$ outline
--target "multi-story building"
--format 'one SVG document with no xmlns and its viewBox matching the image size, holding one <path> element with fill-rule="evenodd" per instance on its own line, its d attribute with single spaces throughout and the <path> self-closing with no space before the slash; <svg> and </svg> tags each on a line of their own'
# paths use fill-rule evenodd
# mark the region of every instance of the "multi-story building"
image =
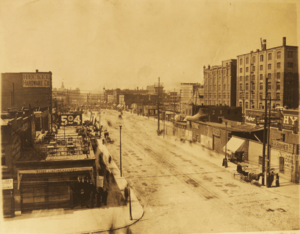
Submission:
<svg viewBox="0 0 300 234">
<path fill-rule="evenodd" d="M 272 102 L 272 106 L 285 106 L 289 108 L 297 108 L 299 104 L 299 93 L 298 82 L 299 78 L 298 69 L 298 46 L 286 46 L 286 37 L 283 37 L 283 42 L 281 46 L 267 49 L 266 40 L 262 41 L 261 50 L 252 51 L 246 54 L 238 55 L 237 76 L 237 94 L 236 101 L 238 105 L 243 107 L 243 113 L 245 113 L 245 109 L 264 109 L 264 102 L 263 100 L 266 96 L 266 87 L 267 89 L 267 95 L 273 99 L 278 99 L 273 101 Z"/>
<path fill-rule="evenodd" d="M 209 67 L 211 66 L 209 64 L 207 68 L 204 66 L 203 70 L 204 74 L 204 105 L 219 105 L 236 106 L 236 69 L 237 63 L 236 59 L 230 59 L 228 60 L 222 61 L 222 65 Z"/>
<path fill-rule="evenodd" d="M 180 102 L 180 104 L 181 114 L 185 116 L 186 115 L 190 115 L 194 114 L 192 112 L 193 106 L 197 103 L 199 103 L 196 101 L 196 97 L 198 97 L 198 89 L 201 88 L 201 84 L 197 83 L 181 83 Z"/>
</svg>

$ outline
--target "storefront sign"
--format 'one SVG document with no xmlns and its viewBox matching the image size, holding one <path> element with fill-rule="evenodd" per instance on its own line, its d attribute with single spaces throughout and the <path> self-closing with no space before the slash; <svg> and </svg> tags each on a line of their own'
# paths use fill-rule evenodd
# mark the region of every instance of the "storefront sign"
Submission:
<svg viewBox="0 0 300 234">
<path fill-rule="evenodd" d="M 291 169 L 289 170 L 293 170 L 293 163 L 294 165 L 293 160 L 294 156 L 292 155 L 286 155 L 285 158 L 285 162 L 284 163 L 286 168 Z"/>
<path fill-rule="evenodd" d="M 220 134 L 220 129 L 212 128 L 212 134 L 215 136 L 220 137 L 221 133 Z"/>
<path fill-rule="evenodd" d="M 13 189 L 13 179 L 2 179 L 2 189 L 5 190 L 9 189 Z"/>
<path fill-rule="evenodd" d="M 279 113 L 279 111 L 271 111 L 271 117 L 272 119 L 273 117 L 274 121 L 270 124 L 273 126 L 277 126 L 277 123 L 281 122 L 283 126 L 284 129 L 291 129 L 294 125 L 296 121 L 299 121 L 299 116 L 298 118 L 299 112 L 295 111 L 284 110 Z M 264 111 L 262 110 L 246 110 L 245 119 L 246 122 L 251 123 L 256 123 L 256 119 L 258 118 L 259 123 L 264 123 Z M 281 118 L 276 120 L 275 119 L 275 118 L 281 116 Z"/>
<path fill-rule="evenodd" d="M 66 126 L 81 125 L 82 121 L 82 114 L 62 114 L 61 116 L 60 114 L 59 121 L 59 125 Z"/>
<path fill-rule="evenodd" d="M 49 74 L 31 73 L 25 73 L 27 74 L 23 74 L 23 87 L 50 87 L 51 77 L 51 75 Z"/>
<path fill-rule="evenodd" d="M 84 171 L 88 171 L 92 170 L 92 167 L 78 167 L 74 168 L 64 168 L 50 169 L 46 169 L 28 170 L 21 170 L 20 169 L 19 174 L 33 174 L 50 173 L 55 173 L 72 172 Z"/>
<path fill-rule="evenodd" d="M 283 142 L 278 141 L 274 139 L 272 139 L 271 142 L 271 147 L 278 150 L 285 151 L 289 153 L 294 153 L 294 148 L 293 144 L 290 144 Z"/>
</svg>

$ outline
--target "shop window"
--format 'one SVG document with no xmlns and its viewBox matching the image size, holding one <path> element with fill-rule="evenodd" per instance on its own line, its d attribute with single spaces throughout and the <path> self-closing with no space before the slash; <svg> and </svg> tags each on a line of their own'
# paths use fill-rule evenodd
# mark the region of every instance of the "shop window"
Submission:
<svg viewBox="0 0 300 234">
<path fill-rule="evenodd" d="M 259 156 L 259 165 L 262 165 L 263 159 L 263 157 L 261 156 Z"/>
<path fill-rule="evenodd" d="M 281 134 L 281 139 L 279 139 L 283 142 L 285 142 L 285 134 Z"/>
<path fill-rule="evenodd" d="M 279 170 L 280 172 L 284 172 L 284 157 L 279 157 Z"/>
</svg>

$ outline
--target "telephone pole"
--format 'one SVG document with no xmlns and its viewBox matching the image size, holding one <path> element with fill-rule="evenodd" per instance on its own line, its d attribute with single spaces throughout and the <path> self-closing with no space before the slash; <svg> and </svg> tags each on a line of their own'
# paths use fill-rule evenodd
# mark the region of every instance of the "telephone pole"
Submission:
<svg viewBox="0 0 300 234">
<path fill-rule="evenodd" d="M 263 153 L 262 172 L 263 173 L 262 180 L 262 185 L 265 185 L 265 171 L 267 174 L 266 179 L 266 183 L 267 187 L 269 187 L 268 178 L 269 178 L 270 168 L 270 133 L 271 119 L 277 119 L 275 116 L 275 118 L 273 117 L 271 118 L 271 102 L 274 101 L 278 101 L 278 99 L 271 99 L 271 93 L 269 97 L 268 94 L 268 78 L 266 78 L 265 91 L 265 99 L 260 99 L 265 101 L 265 105 L 264 122 L 263 144 Z M 267 170 L 265 170 L 266 158 L 265 160 L 266 154 L 265 152 L 266 146 L 267 143 Z M 268 99 L 269 101 L 269 107 L 268 107 Z M 266 111 L 269 109 L 269 113 Z"/>
</svg>

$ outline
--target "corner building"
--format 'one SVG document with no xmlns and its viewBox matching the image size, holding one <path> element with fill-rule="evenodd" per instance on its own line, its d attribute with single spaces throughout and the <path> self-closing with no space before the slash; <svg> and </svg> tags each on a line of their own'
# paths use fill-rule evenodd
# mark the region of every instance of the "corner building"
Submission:
<svg viewBox="0 0 300 234">
<path fill-rule="evenodd" d="M 237 59 L 230 59 L 228 60 L 222 61 L 222 65 L 218 66 L 212 66 L 211 68 L 209 64 L 207 68 L 204 66 L 203 70 L 204 74 L 204 105 L 217 105 L 236 106 L 236 67 Z"/>
<path fill-rule="evenodd" d="M 299 91 L 298 84 L 299 86 L 298 61 L 298 46 L 286 46 L 286 37 L 283 37 L 282 45 L 274 48 L 267 49 L 266 40 L 262 41 L 261 50 L 252 51 L 249 53 L 237 56 L 238 61 L 237 68 L 237 100 L 236 98 L 237 105 L 243 107 L 243 113 L 245 113 L 245 109 L 264 109 L 264 99 L 266 96 L 266 84 L 267 86 L 267 95 L 271 96 L 271 99 L 278 99 L 273 101 L 272 102 L 272 107 L 279 106 L 285 106 L 288 108 L 297 108 L 299 104 Z"/>
</svg>

